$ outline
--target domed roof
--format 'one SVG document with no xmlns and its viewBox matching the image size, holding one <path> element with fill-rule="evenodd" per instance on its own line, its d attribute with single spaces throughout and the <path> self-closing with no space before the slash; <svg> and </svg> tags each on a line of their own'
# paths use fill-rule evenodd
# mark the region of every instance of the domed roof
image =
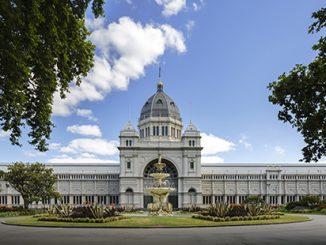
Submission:
<svg viewBox="0 0 326 245">
<path fill-rule="evenodd" d="M 163 88 L 163 82 L 159 81 L 157 85 L 157 92 L 146 101 L 141 111 L 140 117 L 139 121 L 140 120 L 150 117 L 171 117 L 181 121 L 181 118 L 178 107 L 175 103 L 169 96 L 164 93 Z"/>
</svg>

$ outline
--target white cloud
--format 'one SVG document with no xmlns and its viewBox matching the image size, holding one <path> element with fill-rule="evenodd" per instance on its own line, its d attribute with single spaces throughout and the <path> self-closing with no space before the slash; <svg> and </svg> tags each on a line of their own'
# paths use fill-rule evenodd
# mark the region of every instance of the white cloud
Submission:
<svg viewBox="0 0 326 245">
<path fill-rule="evenodd" d="M 162 15 L 166 17 L 172 16 L 173 15 L 177 15 L 180 11 L 186 7 L 186 0 L 155 0 L 155 1 L 158 5 L 163 6 L 163 8 Z"/>
<path fill-rule="evenodd" d="M 52 150 L 56 150 L 60 149 L 61 145 L 60 143 L 50 143 L 49 145 L 49 149 Z"/>
<path fill-rule="evenodd" d="M 196 3 L 197 2 L 193 2 L 192 7 L 193 11 L 195 11 L 195 12 L 200 10 L 204 5 L 204 1 L 202 0 L 200 0 L 200 1 Z"/>
<path fill-rule="evenodd" d="M 192 20 L 188 20 L 185 26 L 186 26 L 187 31 L 189 32 L 194 28 L 195 24 L 196 23 Z"/>
<path fill-rule="evenodd" d="M 201 144 L 203 148 L 202 153 L 202 158 L 201 162 L 204 164 L 211 163 L 223 163 L 224 159 L 218 156 L 217 154 L 223 152 L 227 152 L 235 149 L 235 144 L 233 143 L 218 137 L 212 134 L 201 133 Z"/>
<path fill-rule="evenodd" d="M 5 131 L 1 129 L 0 130 L 0 138 L 4 138 L 9 137 L 9 136 L 11 132 L 9 131 Z"/>
<path fill-rule="evenodd" d="M 252 144 L 247 141 L 247 138 L 244 134 L 239 140 L 239 144 L 243 145 L 245 149 L 249 150 L 250 151 L 254 150 L 253 149 Z"/>
<path fill-rule="evenodd" d="M 119 141 L 109 141 L 102 139 L 98 139 L 78 138 L 80 139 L 75 139 L 71 141 L 68 145 L 69 146 L 62 147 L 61 146 L 60 151 L 64 153 L 79 154 L 87 153 L 95 155 L 108 156 L 112 156 L 118 153 L 118 148 L 117 150 L 118 142 Z"/>
<path fill-rule="evenodd" d="M 221 152 L 225 152 L 230 151 L 235 149 L 235 144 L 231 142 L 227 141 L 212 134 L 201 133 L 201 145 L 204 147 L 202 151 L 202 155 L 213 155 Z"/>
<path fill-rule="evenodd" d="M 224 159 L 218 156 L 214 155 L 215 156 L 202 156 L 201 161 L 204 164 L 208 164 L 223 163 L 224 161 Z"/>
<path fill-rule="evenodd" d="M 280 146 L 275 146 L 274 149 L 275 153 L 279 155 L 284 155 L 285 154 L 285 150 Z"/>
<path fill-rule="evenodd" d="M 88 109 L 79 109 L 79 107 L 76 111 L 76 115 L 78 115 L 78 116 L 87 118 L 87 119 L 92 121 L 96 121 L 98 120 L 97 118 L 93 116 L 93 114 L 92 110 Z"/>
<path fill-rule="evenodd" d="M 90 136 L 101 137 L 102 135 L 100 128 L 96 125 L 72 125 L 67 127 L 67 131 L 72 133 L 77 134 L 88 136 Z"/>
<path fill-rule="evenodd" d="M 121 90 L 127 90 L 130 79 L 137 79 L 145 74 L 145 67 L 151 64 L 156 63 L 158 58 L 168 49 L 172 49 L 180 53 L 186 52 L 185 40 L 183 34 L 169 25 L 156 25 L 150 24 L 144 25 L 134 21 L 128 17 L 121 17 L 118 22 L 111 23 L 106 26 L 103 20 L 87 20 L 87 25 L 92 32 L 90 39 L 96 46 L 98 51 L 94 58 L 94 67 L 83 80 L 80 86 L 71 86 L 66 99 L 62 100 L 57 92 L 54 97 L 53 115 L 69 116 L 74 110 L 73 109 L 82 101 L 94 101 L 103 100 L 106 94 L 114 89 Z"/>
<path fill-rule="evenodd" d="M 31 157 L 36 157 L 45 156 L 46 154 L 46 152 L 32 151 L 27 151 L 23 150 L 23 152 L 26 156 Z"/>
</svg>

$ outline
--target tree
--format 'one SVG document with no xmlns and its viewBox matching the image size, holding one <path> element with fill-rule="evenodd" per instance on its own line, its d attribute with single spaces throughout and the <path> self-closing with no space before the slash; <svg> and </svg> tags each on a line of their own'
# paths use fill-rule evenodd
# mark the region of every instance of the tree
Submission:
<svg viewBox="0 0 326 245">
<path fill-rule="evenodd" d="M 21 130 L 26 124 L 30 129 L 28 135 L 30 139 L 29 143 L 33 145 L 40 151 L 47 151 L 47 145 L 53 126 L 51 119 L 53 99 L 53 95 L 57 90 L 63 100 L 69 90 L 69 86 L 72 81 L 79 85 L 82 77 L 86 75 L 93 65 L 94 45 L 87 38 L 89 33 L 85 25 L 85 12 L 91 0 L 3 0 L 0 5 L 0 126 L 5 131 L 11 131 L 10 140 L 12 144 L 21 146 L 19 140 L 22 134 Z M 104 0 L 92 0 L 92 8 L 95 18 L 103 14 L 103 8 Z"/>
<path fill-rule="evenodd" d="M 299 161 L 309 162 L 314 161 L 316 162 L 326 155 L 326 37 L 321 36 L 317 44 L 313 45 L 313 50 L 318 52 L 317 56 L 311 63 L 306 66 L 301 64 L 296 65 L 288 74 L 283 73 L 276 81 L 270 83 L 268 87 L 272 94 L 269 97 L 269 101 L 282 107 L 278 114 L 278 119 L 284 122 L 290 123 L 294 127 L 302 134 L 306 145 L 302 150 L 304 158 Z M 308 31 L 310 34 L 318 32 L 326 26 L 326 8 L 323 8 L 318 11 L 313 13 L 311 16 L 317 20 L 309 27 Z"/>
<path fill-rule="evenodd" d="M 18 162 L 8 166 L 8 171 L 5 175 L 5 180 L 16 190 L 21 194 L 24 201 L 24 208 L 28 209 L 28 207 L 33 201 L 37 202 L 45 198 L 58 197 L 59 193 L 55 190 L 54 185 L 56 183 L 57 177 L 53 173 L 53 169 L 47 168 L 46 169 L 45 165 L 40 163 L 26 164 Z"/>
</svg>

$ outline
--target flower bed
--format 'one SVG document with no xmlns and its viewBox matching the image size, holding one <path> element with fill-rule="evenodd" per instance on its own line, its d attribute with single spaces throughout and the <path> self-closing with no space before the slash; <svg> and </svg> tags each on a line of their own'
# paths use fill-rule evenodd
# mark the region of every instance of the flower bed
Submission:
<svg viewBox="0 0 326 245">
<path fill-rule="evenodd" d="M 193 216 L 192 214 L 192 218 L 199 219 L 216 222 L 220 222 L 237 221 L 241 221 L 260 220 L 280 219 L 280 215 L 268 215 L 250 216 L 239 216 L 229 217 L 231 216 L 221 217 L 207 216 L 198 214 L 194 214 Z"/>
<path fill-rule="evenodd" d="M 36 219 L 39 221 L 58 222 L 80 223 L 106 223 L 120 220 L 129 218 L 125 216 L 119 216 L 104 218 L 65 218 L 53 216 L 47 216 L 49 217 L 44 216 L 46 217 L 40 217 Z"/>
</svg>

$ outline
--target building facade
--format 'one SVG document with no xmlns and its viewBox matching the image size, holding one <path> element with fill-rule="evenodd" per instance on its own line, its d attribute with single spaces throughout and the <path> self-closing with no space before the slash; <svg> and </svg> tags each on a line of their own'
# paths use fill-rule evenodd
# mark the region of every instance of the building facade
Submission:
<svg viewBox="0 0 326 245">
<path fill-rule="evenodd" d="M 162 162 L 167 163 L 164 171 L 171 174 L 167 182 L 178 191 L 169 195 L 169 201 L 177 208 L 188 207 L 195 204 L 201 206 L 219 202 L 240 203 L 248 196 L 256 195 L 260 196 L 268 203 L 278 205 L 300 200 L 304 195 L 311 195 L 318 196 L 322 199 L 326 199 L 326 164 L 320 164 L 221 164 L 206 164 L 201 162 L 201 139 L 200 132 L 191 122 L 184 130 L 179 110 L 176 104 L 163 90 L 163 82 L 158 82 L 156 93 L 145 102 L 140 114 L 137 131 L 129 122 L 120 133 L 120 164 L 114 164 L 47 164 L 48 168 L 53 168 L 58 178 L 56 185 L 57 190 L 61 193 L 63 202 L 78 205 L 89 203 L 97 203 L 121 205 L 136 208 L 146 208 L 148 203 L 152 201 L 152 197 L 144 190 L 154 182 L 150 175 L 154 170 L 154 165 L 158 160 L 158 156 L 162 155 Z M 9 205 L 22 205 L 23 201 L 20 195 L 4 181 L 0 179 L 0 204 Z M 53 198 L 52 200 L 44 200 L 34 206 L 55 204 L 59 201 Z M 0 165 L 0 170 L 6 171 L 7 165 Z"/>
</svg>

